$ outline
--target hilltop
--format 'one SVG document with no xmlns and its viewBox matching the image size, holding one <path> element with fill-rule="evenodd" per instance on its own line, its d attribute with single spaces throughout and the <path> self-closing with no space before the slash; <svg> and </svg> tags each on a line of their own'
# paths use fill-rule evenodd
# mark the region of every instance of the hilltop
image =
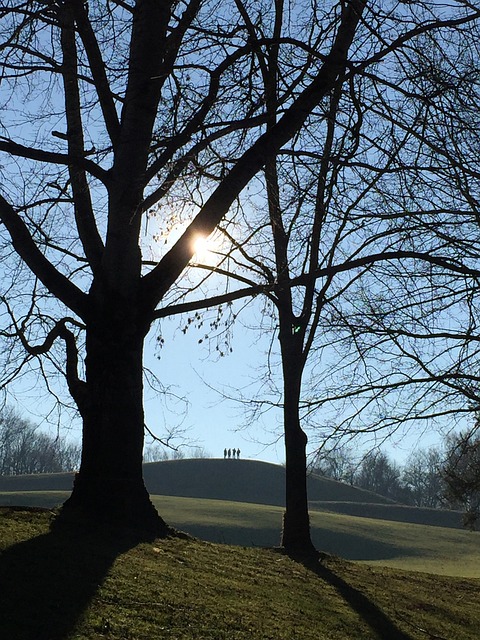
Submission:
<svg viewBox="0 0 480 640">
<path fill-rule="evenodd" d="M 144 475 L 146 486 L 151 494 L 225 500 L 279 506 L 284 506 L 285 480 L 285 470 L 283 466 L 260 461 L 248 460 L 198 459 L 184 459 L 149 463 L 144 465 Z M 327 501 L 373 503 L 389 504 L 394 502 L 387 498 L 361 489 L 317 475 L 311 474 L 308 478 L 309 500 L 314 501 Z"/>
<path fill-rule="evenodd" d="M 309 480 L 312 538 L 318 549 L 350 559 L 440 574 L 478 576 L 478 533 L 461 531 L 462 515 L 456 512 L 410 507 L 394 503 L 378 495 L 318 476 L 311 475 Z M 285 468 L 273 464 L 248 460 L 191 459 L 149 463 L 144 466 L 146 482 L 154 504 L 168 523 L 201 539 L 243 546 L 272 547 L 278 545 L 283 514 Z M 0 505 L 25 505 L 50 508 L 58 506 L 66 500 L 72 485 L 73 474 L 50 474 L 34 476 L 0 477 Z"/>
</svg>

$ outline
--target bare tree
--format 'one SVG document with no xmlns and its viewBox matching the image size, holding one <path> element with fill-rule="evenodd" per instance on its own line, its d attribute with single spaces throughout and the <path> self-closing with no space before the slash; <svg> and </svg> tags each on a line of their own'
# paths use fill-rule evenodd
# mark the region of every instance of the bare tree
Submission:
<svg viewBox="0 0 480 640">
<path fill-rule="evenodd" d="M 465 510 L 464 522 L 466 527 L 475 530 L 480 514 L 480 439 L 477 433 L 464 432 L 450 438 L 447 445 L 446 459 L 442 471 L 443 477 L 446 484 L 446 498 L 455 506 L 461 505 Z"/>
<path fill-rule="evenodd" d="M 429 447 L 431 448 L 415 450 L 408 458 L 402 470 L 402 483 L 408 493 L 408 502 L 418 507 L 437 508 L 444 506 L 445 502 L 444 496 L 445 486 L 442 476 L 442 468 L 444 457 L 442 450 L 437 447 Z"/>
<path fill-rule="evenodd" d="M 410 268 L 390 262 L 377 263 L 359 283 L 350 300 L 332 317 L 332 325 L 338 327 L 339 351 L 343 356 L 344 373 L 354 380 L 356 389 L 343 387 L 344 398 L 357 397 L 355 410 L 341 425 L 346 432 L 370 428 L 372 432 L 393 431 L 412 425 L 419 431 L 435 424 L 445 432 L 473 420 L 479 407 L 478 268 L 479 233 L 478 154 L 479 61 L 477 24 L 464 32 L 452 32 L 450 41 L 443 46 L 437 38 L 423 37 L 413 46 L 402 70 L 406 78 L 399 90 L 403 95 L 401 117 L 389 107 L 388 94 L 379 95 L 373 112 L 390 118 L 392 147 L 398 155 L 398 168 L 390 173 L 370 210 L 396 235 L 398 248 L 445 256 L 460 269 L 452 271 L 441 264 L 416 259 Z M 414 133 L 412 113 L 421 127 L 405 146 L 405 135 Z"/>
<path fill-rule="evenodd" d="M 190 262 L 195 236 L 211 234 L 250 179 L 300 130 L 314 107 L 329 93 L 346 67 L 349 47 L 354 39 L 365 5 L 364 1 L 333 2 L 319 15 L 315 6 L 308 16 L 277 11 L 284 24 L 285 57 L 277 57 L 282 66 L 282 89 L 276 100 L 276 123 L 264 130 L 273 115 L 266 108 L 255 51 L 278 45 L 268 5 L 238 9 L 238 5 L 196 0 L 180 3 L 145 0 L 85 4 L 83 0 L 6 2 L 0 11 L 2 42 L 0 63 L 4 97 L 1 112 L 2 191 L 0 197 L 0 217 L 13 249 L 34 276 L 29 303 L 13 301 L 5 290 L 12 331 L 31 355 L 49 354 L 58 337 L 65 343 L 67 385 L 83 420 L 82 462 L 70 500 L 63 506 L 64 517 L 74 510 L 163 533 L 168 530 L 151 504 L 142 479 L 142 458 L 144 423 L 142 400 L 142 354 L 145 337 L 164 298 Z M 157 213 L 167 227 L 175 218 L 174 203 L 187 192 L 196 194 L 196 207 L 189 212 L 188 226 L 175 243 L 149 267 L 143 260 L 141 235 L 150 214 Z M 254 42 L 245 23 L 244 9 L 262 37 Z M 305 47 L 305 40 L 315 42 L 315 48 Z M 84 367 L 79 367 L 79 357 L 85 355 Z"/>
<path fill-rule="evenodd" d="M 353 485 L 355 482 L 355 477 L 358 465 L 358 461 L 353 448 L 346 445 L 338 445 L 328 449 L 324 448 L 316 452 L 315 456 L 310 468 L 312 472 L 335 480 Z"/>
<path fill-rule="evenodd" d="M 322 414 L 330 402 L 369 394 L 364 405 L 369 406 L 378 386 L 369 370 L 365 387 L 351 383 L 352 372 L 363 367 L 366 358 L 354 348 L 362 342 L 354 337 L 352 363 L 342 363 L 332 329 L 356 322 L 357 306 L 362 327 L 369 322 L 368 307 L 376 302 L 377 290 L 394 306 L 397 302 L 377 284 L 370 293 L 369 284 L 388 270 L 399 271 L 415 279 L 419 263 L 424 271 L 437 266 L 445 272 L 472 273 L 439 242 L 430 246 L 412 246 L 405 242 L 404 209 L 381 211 L 383 193 L 389 194 L 392 175 L 402 181 L 408 177 L 410 164 L 420 173 L 430 173 L 431 166 L 412 160 L 406 168 L 402 151 L 422 144 L 424 134 L 423 113 L 412 107 L 405 111 L 405 67 L 409 66 L 410 44 L 415 38 L 431 38 L 452 48 L 451 32 L 459 39 L 463 23 L 468 34 L 471 21 L 479 16 L 461 3 L 446 14 L 434 15 L 430 4 L 417 3 L 406 21 L 383 7 L 372 9 L 358 37 L 359 48 L 352 47 L 352 60 L 325 100 L 309 114 L 308 124 L 291 142 L 266 161 L 264 171 L 254 183 L 252 198 L 242 197 L 244 220 L 235 219 L 237 226 L 243 225 L 243 236 L 230 237 L 234 248 L 217 274 L 234 265 L 233 279 L 249 286 L 215 298 L 217 302 L 263 293 L 267 296 L 263 323 L 272 337 L 266 374 L 263 378 L 262 394 L 271 382 L 270 398 L 245 399 L 255 409 L 278 406 L 283 413 L 286 461 L 286 499 L 282 543 L 289 550 L 314 551 L 310 537 L 306 481 L 307 459 L 307 429 L 328 423 Z M 279 49 L 274 43 L 267 52 L 257 46 L 256 55 L 264 87 L 268 131 L 276 127 L 283 79 L 277 66 Z M 358 426 L 344 415 L 344 424 L 317 430 L 321 438 L 376 430 L 377 423 Z M 261 34 L 257 26 L 244 19 L 252 41 L 260 42 Z M 277 6 L 277 41 L 281 41 L 281 22 Z M 329 378 L 329 361 L 337 380 Z M 419 92 L 420 102 L 427 94 Z M 374 27 L 367 21 L 374 16 Z"/>
<path fill-rule="evenodd" d="M 80 447 L 59 437 L 54 437 L 40 431 L 36 425 L 24 419 L 14 410 L 7 408 L 0 413 L 0 475 L 12 475 L 46 473 L 51 473 L 63 471 L 72 471 L 77 470 L 80 462 Z"/>
<path fill-rule="evenodd" d="M 392 499 L 397 499 L 401 493 L 401 482 L 400 484 L 401 472 L 400 467 L 395 463 L 391 461 L 388 455 L 381 451 L 376 452 L 372 451 L 365 455 L 363 459 L 356 475 L 355 482 L 356 486 L 388 497 Z"/>
</svg>

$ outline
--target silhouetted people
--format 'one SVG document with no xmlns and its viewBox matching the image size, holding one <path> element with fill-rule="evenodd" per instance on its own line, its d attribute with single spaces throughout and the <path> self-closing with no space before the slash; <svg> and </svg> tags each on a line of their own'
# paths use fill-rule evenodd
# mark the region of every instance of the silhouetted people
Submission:
<svg viewBox="0 0 480 640">
<path fill-rule="evenodd" d="M 239 459 L 240 457 L 240 448 L 232 448 L 234 449 L 228 448 L 230 449 L 225 448 L 224 451 L 224 459 Z"/>
</svg>

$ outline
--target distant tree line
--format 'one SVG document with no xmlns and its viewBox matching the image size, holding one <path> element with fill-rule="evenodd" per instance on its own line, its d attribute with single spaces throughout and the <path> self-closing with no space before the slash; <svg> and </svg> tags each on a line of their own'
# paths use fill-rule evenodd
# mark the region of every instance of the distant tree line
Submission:
<svg viewBox="0 0 480 640">
<path fill-rule="evenodd" d="M 81 457 L 81 446 L 70 442 L 63 438 L 50 435 L 42 431 L 32 422 L 21 417 L 19 413 L 11 408 L 4 408 L 0 413 L 0 476 L 42 473 L 52 473 L 66 471 L 74 471 L 79 468 Z M 144 454 L 144 462 L 151 462 L 191 458 L 209 458 L 213 456 L 201 446 L 177 449 L 169 447 L 156 442 L 145 445 Z"/>
<path fill-rule="evenodd" d="M 480 518 L 480 435 L 470 432 L 464 432 L 448 436 L 440 446 L 414 450 L 403 465 L 396 463 L 388 454 L 381 450 L 371 451 L 359 458 L 349 446 L 334 447 L 320 452 L 312 465 L 312 472 L 374 492 L 407 505 L 430 508 L 452 508 L 465 510 L 465 525 L 473 529 Z"/>
<path fill-rule="evenodd" d="M 443 469 L 443 477 L 445 484 L 445 497 L 452 503 L 460 503 L 465 511 L 464 522 L 465 526 L 471 529 L 475 529 L 480 518 L 480 434 L 468 432 L 459 435 L 451 441 L 446 460 Z M 476 427 L 480 426 L 477 419 Z"/>
<path fill-rule="evenodd" d="M 13 475 L 43 473 L 51 473 L 65 471 L 73 471 L 79 468 L 81 452 L 81 446 L 69 443 L 66 439 L 52 436 L 39 430 L 38 426 L 20 416 L 15 410 L 7 408 L 0 412 L 0 475 Z"/>
<path fill-rule="evenodd" d="M 145 446 L 143 456 L 144 463 L 154 462 L 170 460 L 176 460 L 188 458 L 210 458 L 213 456 L 201 446 L 186 448 L 173 448 L 154 442 Z"/>
</svg>

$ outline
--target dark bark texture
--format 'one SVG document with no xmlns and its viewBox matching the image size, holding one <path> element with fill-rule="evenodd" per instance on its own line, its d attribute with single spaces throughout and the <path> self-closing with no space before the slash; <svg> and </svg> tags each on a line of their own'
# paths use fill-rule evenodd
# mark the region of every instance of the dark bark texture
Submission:
<svg viewBox="0 0 480 640">
<path fill-rule="evenodd" d="M 143 345 L 146 328 L 144 320 L 138 317 L 138 305 L 128 303 L 119 295 L 112 297 L 103 293 L 96 295 L 96 304 L 91 305 L 97 310 L 87 333 L 85 369 L 86 377 L 84 392 L 79 406 L 83 420 L 83 434 L 81 466 L 75 480 L 72 496 L 64 506 L 64 512 L 79 509 L 97 519 L 122 522 L 128 526 L 166 534 L 166 527 L 150 501 L 142 476 L 142 456 L 144 436 L 143 391 Z"/>
<path fill-rule="evenodd" d="M 307 437 L 301 427 L 299 411 L 303 366 L 302 347 L 302 336 L 295 333 L 295 328 L 287 319 L 287 323 L 281 322 L 280 337 L 284 385 L 284 429 L 286 462 L 285 467 L 286 476 L 285 507 L 281 544 L 289 554 L 309 556 L 315 553 L 315 548 L 311 539 L 310 525 L 308 507 L 307 482 L 307 459 L 306 455 Z"/>
</svg>

